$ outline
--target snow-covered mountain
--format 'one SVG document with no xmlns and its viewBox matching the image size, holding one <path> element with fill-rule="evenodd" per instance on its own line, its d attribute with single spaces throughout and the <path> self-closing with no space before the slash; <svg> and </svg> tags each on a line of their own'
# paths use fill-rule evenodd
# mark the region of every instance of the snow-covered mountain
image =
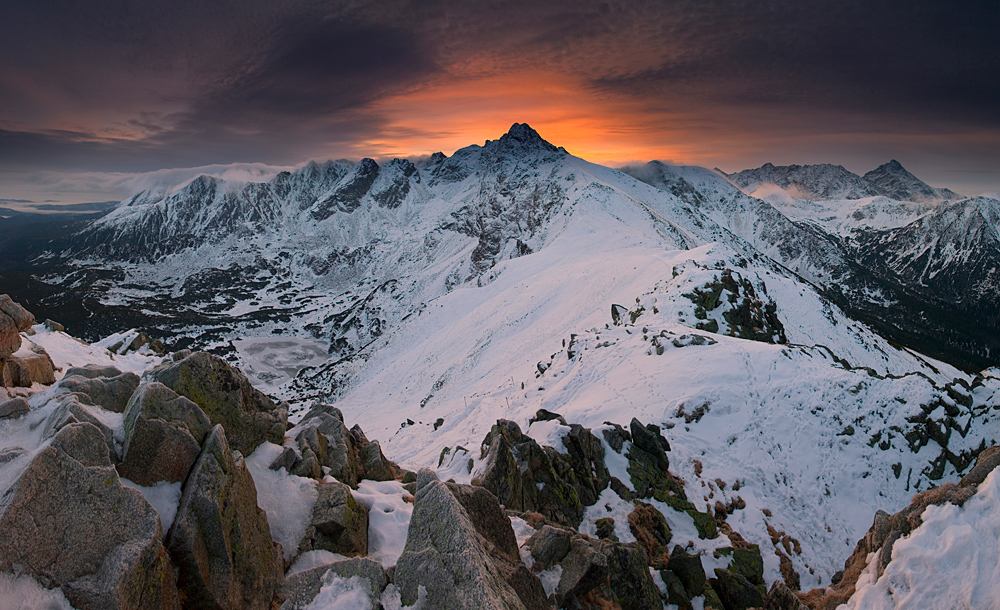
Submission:
<svg viewBox="0 0 1000 610">
<path fill-rule="evenodd" d="M 762 548 L 767 582 L 794 572 L 804 588 L 828 583 L 880 508 L 895 513 L 917 492 L 961 477 L 985 448 L 999 440 L 1000 374 L 995 367 L 970 374 L 912 348 L 922 340 L 959 343 L 988 335 L 997 318 L 946 318 L 997 301 L 1000 203 L 991 199 L 900 201 L 891 196 L 925 192 L 893 162 L 861 178 L 838 166 L 768 167 L 732 174 L 656 162 L 617 170 L 586 162 L 547 142 L 527 125 L 516 124 L 498 140 L 413 162 L 407 160 L 313 163 L 264 183 L 236 183 L 202 176 L 172 192 L 137 193 L 51 254 L 42 307 L 72 302 L 83 314 L 66 322 L 72 331 L 94 337 L 139 326 L 174 350 L 189 346 L 213 351 L 238 364 L 258 389 L 290 403 L 293 421 L 317 399 L 330 401 L 380 443 L 387 456 L 409 468 L 436 467 L 442 479 L 470 482 L 481 474 L 486 455 L 477 448 L 498 418 L 511 420 L 541 443 L 557 448 L 570 427 L 531 420 L 541 408 L 592 429 L 636 419 L 654 424 L 669 443 L 671 471 L 686 482 L 689 499 L 702 513 L 728 512 L 728 524 Z M 609 487 L 579 529 L 594 534 L 602 508 L 625 519 L 630 504 Z M 891 341 L 868 325 L 897 330 Z"/>
</svg>

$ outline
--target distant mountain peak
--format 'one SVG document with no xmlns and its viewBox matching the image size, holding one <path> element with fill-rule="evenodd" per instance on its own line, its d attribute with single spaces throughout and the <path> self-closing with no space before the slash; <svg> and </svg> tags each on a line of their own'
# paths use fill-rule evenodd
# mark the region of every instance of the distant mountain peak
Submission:
<svg viewBox="0 0 1000 610">
<path fill-rule="evenodd" d="M 514 123 L 508 131 L 508 132 L 495 141 L 499 146 L 515 146 L 521 148 L 534 148 L 554 152 L 560 149 L 542 138 L 537 131 L 532 128 L 526 123 Z M 489 140 L 486 144 L 492 144 Z"/>
<path fill-rule="evenodd" d="M 931 187 L 903 167 L 901 163 L 894 159 L 863 175 L 863 179 L 871 184 L 882 194 L 893 199 L 923 203 L 938 201 L 960 199 L 960 195 L 948 189 Z"/>
</svg>

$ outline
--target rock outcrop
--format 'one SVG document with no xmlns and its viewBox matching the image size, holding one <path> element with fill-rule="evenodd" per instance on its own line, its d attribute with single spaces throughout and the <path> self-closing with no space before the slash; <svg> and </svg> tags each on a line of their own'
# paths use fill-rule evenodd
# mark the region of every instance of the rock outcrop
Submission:
<svg viewBox="0 0 1000 610">
<path fill-rule="evenodd" d="M 183 600 L 194 607 L 227 610 L 269 610 L 277 599 L 276 594 L 284 579 L 284 568 L 280 546 L 273 542 L 266 515 L 257 505 L 256 487 L 241 454 L 230 449 L 223 426 L 217 424 L 205 439 L 202 450 L 185 483 L 175 519 L 167 538 L 166 545 L 178 570 L 178 586 Z"/>
<path fill-rule="evenodd" d="M 104 435 L 90 423 L 74 423 L 60 429 L 49 446 L 40 451 L 6 494 L 0 522 L 0 570 L 23 569 L 45 587 L 60 587 L 72 605 L 82 610 L 129 609 L 174 609 L 179 607 L 174 574 L 161 542 L 163 531 L 156 511 L 137 491 L 122 486 L 109 460 Z"/>
<path fill-rule="evenodd" d="M 371 601 L 378 600 L 389 582 L 388 576 L 380 564 L 368 558 L 353 558 L 305 570 L 289 575 L 279 592 L 284 601 L 279 610 L 300 610 L 313 602 L 323 585 L 328 582 L 331 576 L 346 578 L 358 577 L 367 582 Z"/>
<path fill-rule="evenodd" d="M 125 434 L 122 446 L 122 458 L 117 468 L 120 475 L 140 485 L 150 486 L 160 481 L 173 482 L 184 482 L 200 453 L 202 442 L 211 428 L 211 422 L 198 405 L 157 382 L 140 384 L 131 397 L 125 410 L 124 426 Z"/>
<path fill-rule="evenodd" d="M 355 425 L 351 430 L 347 428 L 341 411 L 330 405 L 317 403 L 301 419 L 294 433 L 301 455 L 291 466 L 290 472 L 302 476 L 322 479 L 323 467 L 329 468 L 330 475 L 353 488 L 357 488 L 358 482 L 363 479 L 379 481 L 393 480 L 396 474 L 394 465 L 385 458 L 378 441 L 369 441 L 359 426 Z"/>
<path fill-rule="evenodd" d="M 34 316 L 14 301 L 8 295 L 4 294 L 0 296 L 0 360 L 5 360 L 18 351 L 21 345 L 20 332 L 29 330 L 34 323 Z"/>
<path fill-rule="evenodd" d="M 205 352 L 197 352 L 177 362 L 166 363 L 149 372 L 148 378 L 157 381 L 198 404 L 214 424 L 222 424 L 233 449 L 248 456 L 262 443 L 266 441 L 281 444 L 287 424 L 287 409 L 276 404 L 269 398 L 254 388 L 243 374 L 220 358 Z"/>
<path fill-rule="evenodd" d="M 324 550 L 350 557 L 367 555 L 368 549 L 368 507 L 355 500 L 348 485 L 335 481 L 323 483 L 317 486 L 318 497 L 312 511 L 312 516 L 299 550 L 301 552 L 316 550 Z"/>
<path fill-rule="evenodd" d="M 413 604 L 418 598 L 418 586 L 422 585 L 427 590 L 426 605 L 441 610 L 456 610 L 470 608 L 516 610 L 523 610 L 528 607 L 511 585 L 505 581 L 490 551 L 491 542 L 479 533 L 467 511 L 445 483 L 440 482 L 431 470 L 425 469 L 418 474 L 416 497 L 405 548 L 397 564 L 394 579 L 405 604 Z"/>
<path fill-rule="evenodd" d="M 76 375 L 67 375 L 58 384 L 70 391 L 88 395 L 93 403 L 111 412 L 120 413 L 124 412 L 133 393 L 139 385 L 140 379 L 136 374 L 129 372 L 109 377 L 101 376 L 87 377 Z"/>
</svg>

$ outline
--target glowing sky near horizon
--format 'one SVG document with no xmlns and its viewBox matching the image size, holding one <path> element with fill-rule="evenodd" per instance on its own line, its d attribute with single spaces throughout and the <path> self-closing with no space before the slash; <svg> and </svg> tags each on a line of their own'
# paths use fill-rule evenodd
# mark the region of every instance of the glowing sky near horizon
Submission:
<svg viewBox="0 0 1000 610">
<path fill-rule="evenodd" d="M 289 167 L 310 159 L 419 156 L 498 138 L 515 122 L 528 122 L 548 140 L 587 160 L 612 165 L 655 159 L 736 170 L 765 164 L 837 163 L 861 174 L 894 157 L 927 182 L 969 194 L 1000 191 L 1000 27 L 1000 4 L 993 2 L 730 2 L 699 0 L 668 2 L 578 1 L 526 2 L 366 1 L 318 2 L 307 0 L 140 3 L 128 1 L 31 3 L 0 1 L 0 195 L 0 199 L 92 201 L 121 197 L 144 174 L 164 169 L 250 163 Z"/>
</svg>

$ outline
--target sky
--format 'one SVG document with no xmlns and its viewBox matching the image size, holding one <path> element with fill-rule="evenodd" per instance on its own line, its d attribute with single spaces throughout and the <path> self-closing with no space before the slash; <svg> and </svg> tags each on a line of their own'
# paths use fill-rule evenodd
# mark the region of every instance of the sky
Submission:
<svg viewBox="0 0 1000 610">
<path fill-rule="evenodd" d="M 456 1 L 174 0 L 170 2 L 0 0 L 0 207 L 43 202 L 74 203 L 120 199 L 149 184 L 203 171 L 254 180 L 313 159 L 415 157 L 499 138 L 514 122 L 527 122 L 552 143 L 590 161 L 615 166 L 653 160 L 717 167 L 729 172 L 765 164 L 835 163 L 861 174 L 893 158 L 926 182 L 970 195 L 1000 190 L 1000 2 L 750 0 L 746 1 Z"/>
</svg>

